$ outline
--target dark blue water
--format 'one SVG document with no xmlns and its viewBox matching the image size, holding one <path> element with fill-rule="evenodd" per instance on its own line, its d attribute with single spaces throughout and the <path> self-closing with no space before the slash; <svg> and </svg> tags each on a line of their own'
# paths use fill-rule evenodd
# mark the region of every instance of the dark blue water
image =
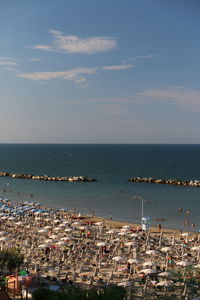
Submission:
<svg viewBox="0 0 200 300">
<path fill-rule="evenodd" d="M 112 214 L 113 219 L 129 221 L 140 222 L 141 212 L 141 196 L 144 200 L 144 214 L 152 217 L 152 224 L 157 224 L 157 218 L 162 218 L 163 226 L 188 230 L 192 229 L 191 224 L 195 224 L 194 230 L 199 230 L 200 226 L 200 188 L 193 188 L 165 185 L 134 183 L 128 183 L 127 179 L 134 176 L 186 180 L 200 180 L 200 145 L 56 145 L 38 144 L 34 145 L 12 144 L 0 144 L 0 170 L 14 173 L 37 174 L 55 176 L 75 176 L 84 175 L 98 179 L 96 183 L 78 183 L 38 181 L 6 178 L 0 178 L 0 190 L 3 196 L 15 200 L 34 200 L 48 206 L 70 208 L 76 207 L 80 212 L 92 214 L 93 210 L 99 216 L 107 217 Z M 177 211 L 180 206 L 184 209 L 182 215 Z M 189 220 L 185 214 L 186 210 L 190 210 Z M 2 192 L 6 187 L 6 193 Z M 189 222 L 188 226 L 183 224 Z"/>
</svg>

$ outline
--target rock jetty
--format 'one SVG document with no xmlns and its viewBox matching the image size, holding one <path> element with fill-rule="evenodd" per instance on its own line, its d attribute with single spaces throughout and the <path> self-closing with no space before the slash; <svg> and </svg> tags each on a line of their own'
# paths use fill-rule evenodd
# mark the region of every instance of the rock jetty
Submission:
<svg viewBox="0 0 200 300">
<path fill-rule="evenodd" d="M 148 178 L 132 177 L 134 178 L 130 178 L 129 177 L 128 182 L 148 183 L 163 184 L 167 184 L 183 186 L 196 187 L 200 187 L 200 181 L 198 180 L 183 181 L 175 179 L 160 179 Z"/>
<path fill-rule="evenodd" d="M 0 172 L 0 177 L 7 177 L 25 179 L 39 180 L 50 181 L 59 181 L 76 182 L 94 182 L 98 180 L 89 177 L 83 176 L 58 177 L 54 177 L 46 175 L 40 175 L 24 174 L 20 174 L 5 172 Z"/>
</svg>

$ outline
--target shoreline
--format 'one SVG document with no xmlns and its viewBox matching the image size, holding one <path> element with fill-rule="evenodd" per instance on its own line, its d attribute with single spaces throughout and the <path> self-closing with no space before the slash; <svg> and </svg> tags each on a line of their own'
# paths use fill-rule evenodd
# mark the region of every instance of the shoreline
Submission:
<svg viewBox="0 0 200 300">
<path fill-rule="evenodd" d="M 136 230 L 138 229 L 141 230 L 141 224 L 136 223 L 132 222 L 124 221 L 112 220 L 98 216 L 84 215 L 83 214 L 84 219 L 83 220 L 87 222 L 102 222 L 106 225 L 108 225 L 112 227 L 118 227 L 120 228 L 127 225 L 131 227 Z M 160 231 L 158 227 L 159 226 L 150 226 L 150 232 L 155 233 L 162 233 L 160 232 L 167 233 L 175 233 L 180 234 L 183 232 L 188 232 L 192 234 L 193 235 L 200 233 L 188 230 L 182 230 L 171 228 L 166 227 L 162 227 Z"/>
</svg>

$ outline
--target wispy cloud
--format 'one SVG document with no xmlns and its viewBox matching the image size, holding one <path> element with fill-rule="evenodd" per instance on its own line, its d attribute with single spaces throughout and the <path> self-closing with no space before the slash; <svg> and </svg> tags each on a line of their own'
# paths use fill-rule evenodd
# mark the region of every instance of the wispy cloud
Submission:
<svg viewBox="0 0 200 300">
<path fill-rule="evenodd" d="M 122 105 L 118 105 L 102 104 L 97 107 L 99 112 L 104 114 L 115 115 L 126 115 L 130 113 L 130 110 L 126 107 Z"/>
<path fill-rule="evenodd" d="M 91 75 L 101 71 L 113 71 L 113 70 L 117 71 L 129 69 L 133 67 L 133 66 L 129 64 L 130 65 L 116 65 L 99 67 L 87 68 L 77 68 L 69 70 L 56 72 L 41 72 L 23 73 L 16 75 L 19 77 L 35 81 L 46 81 L 56 79 L 62 79 L 74 81 L 77 84 L 82 88 L 86 88 L 90 86 L 87 82 L 85 75 Z"/>
<path fill-rule="evenodd" d="M 65 35 L 60 31 L 54 30 L 50 30 L 51 35 L 52 33 L 53 39 L 53 45 L 36 45 L 32 48 L 45 51 L 66 52 L 64 53 L 76 53 L 93 54 L 106 51 L 111 50 L 117 47 L 117 42 L 115 38 L 102 36 L 96 37 L 80 38 L 82 37 L 71 35 Z"/>
<path fill-rule="evenodd" d="M 130 62 L 134 62 L 139 63 L 149 59 L 156 58 L 160 57 L 158 56 L 160 55 L 153 54 L 149 54 L 147 55 L 142 55 L 129 58 L 123 61 L 124 64 L 126 64 Z"/>
<path fill-rule="evenodd" d="M 41 58 L 31 58 L 27 60 L 31 62 L 36 62 L 41 61 Z"/>
<path fill-rule="evenodd" d="M 200 90 L 195 90 L 189 89 L 186 87 L 173 87 L 175 88 L 161 89 L 152 89 L 144 90 L 144 91 L 137 94 L 137 96 L 143 97 L 145 99 L 150 99 L 155 101 L 155 99 L 161 101 L 168 101 L 172 102 L 182 108 L 192 111 L 200 111 Z"/>
<path fill-rule="evenodd" d="M 18 65 L 17 60 L 18 59 L 14 59 L 9 57 L 0 57 L 0 66 L 14 66 Z"/>
<path fill-rule="evenodd" d="M 100 69 L 107 71 L 120 70 L 124 70 L 129 69 L 135 67 L 131 64 L 121 64 L 123 65 L 119 65 L 105 66 Z"/>
<path fill-rule="evenodd" d="M 92 74 L 96 73 L 96 68 L 77 68 L 69 70 L 60 72 L 42 72 L 26 73 L 18 74 L 17 76 L 22 78 L 29 79 L 35 81 L 44 81 L 56 79 L 64 79 L 73 81 L 78 84 L 82 87 L 85 87 L 84 84 L 86 81 L 86 77 L 85 79 L 84 75 Z"/>
</svg>

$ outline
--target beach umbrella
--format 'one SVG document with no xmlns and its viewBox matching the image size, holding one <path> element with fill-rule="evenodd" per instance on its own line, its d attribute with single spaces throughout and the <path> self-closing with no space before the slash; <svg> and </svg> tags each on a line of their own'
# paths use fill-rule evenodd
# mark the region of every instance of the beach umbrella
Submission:
<svg viewBox="0 0 200 300">
<path fill-rule="evenodd" d="M 58 242 L 57 241 L 56 245 L 63 246 L 67 244 L 67 242 L 63 240 Z"/>
<path fill-rule="evenodd" d="M 65 221 L 64 219 L 63 224 L 70 224 L 70 221 L 66 220 Z"/>
<path fill-rule="evenodd" d="M 158 272 L 154 269 L 147 268 L 149 269 L 144 269 L 139 272 L 142 273 L 143 273 L 147 275 L 150 274 L 152 274 Z"/>
<path fill-rule="evenodd" d="M 160 249 L 162 250 L 160 251 L 165 252 L 169 252 L 171 249 L 171 247 L 164 247 Z"/>
<path fill-rule="evenodd" d="M 106 242 L 98 242 L 97 245 L 99 247 L 101 247 L 106 246 Z"/>
<path fill-rule="evenodd" d="M 53 220 L 49 218 L 46 218 L 43 220 L 47 222 Z"/>
<path fill-rule="evenodd" d="M 113 229 L 110 230 L 106 232 L 109 234 L 113 234 L 117 232 Z"/>
<path fill-rule="evenodd" d="M 52 226 L 45 226 L 44 229 L 52 229 Z"/>
<path fill-rule="evenodd" d="M 157 265 L 153 262 L 149 261 L 148 261 L 146 263 L 145 261 L 142 265 L 145 267 L 146 266 L 152 267 Z"/>
<path fill-rule="evenodd" d="M 170 277 L 174 276 L 171 272 L 167 271 L 163 272 L 162 272 L 157 275 L 160 277 Z"/>
<path fill-rule="evenodd" d="M 17 219 L 16 218 L 12 216 L 7 219 L 12 221 Z"/>
<path fill-rule="evenodd" d="M 0 236 L 3 236 L 8 234 L 8 232 L 4 231 L 0 231 Z"/>
<path fill-rule="evenodd" d="M 191 265 L 192 265 L 192 263 L 187 261 L 180 261 L 175 264 L 183 267 L 185 267 Z"/>
<path fill-rule="evenodd" d="M 41 244 L 37 247 L 43 249 L 45 248 L 48 248 L 49 246 L 49 244 Z"/>
<path fill-rule="evenodd" d="M 40 234 L 44 233 L 48 233 L 48 230 L 43 228 L 43 229 L 38 230 L 38 233 L 42 233 Z"/>
<path fill-rule="evenodd" d="M 126 242 L 125 245 L 126 246 L 131 246 L 135 245 L 135 242 L 131 241 L 130 242 Z"/>
<path fill-rule="evenodd" d="M 146 254 L 150 255 L 154 255 L 158 254 L 158 251 L 154 250 L 148 250 L 147 249 Z"/>
<path fill-rule="evenodd" d="M 114 260 L 116 262 L 124 261 L 127 259 L 124 257 L 120 256 L 116 256 L 111 259 Z"/>
<path fill-rule="evenodd" d="M 128 236 L 133 237 L 138 237 L 139 236 L 138 233 L 132 233 Z"/>
<path fill-rule="evenodd" d="M 60 227 L 56 227 L 52 229 L 54 230 L 52 231 L 59 231 L 63 229 Z"/>
<path fill-rule="evenodd" d="M 62 221 L 59 219 L 54 219 L 53 222 L 56 223 Z"/>
<path fill-rule="evenodd" d="M 3 242 L 11 239 L 7 236 L 2 236 L 4 237 L 0 237 L 0 241 L 4 241 Z"/>
<path fill-rule="evenodd" d="M 72 232 L 72 229 L 71 228 L 67 228 L 63 231 L 68 232 Z"/>
<path fill-rule="evenodd" d="M 104 223 L 102 222 L 98 222 L 94 223 L 94 225 L 100 226 Z"/>
<path fill-rule="evenodd" d="M 126 232 L 122 231 L 124 232 L 119 232 L 118 235 L 123 236 L 125 236 L 127 232 L 126 230 Z"/>
<path fill-rule="evenodd" d="M 195 246 L 191 248 L 191 250 L 196 251 L 200 251 L 200 246 Z"/>
<path fill-rule="evenodd" d="M 54 234 L 50 236 L 50 239 L 56 239 L 58 236 Z"/>
<path fill-rule="evenodd" d="M 127 262 L 133 264 L 140 264 L 142 261 L 138 259 L 134 258 L 130 258 L 130 260 L 129 258 Z"/>
<path fill-rule="evenodd" d="M 174 285 L 173 282 L 165 280 L 163 281 L 159 281 L 161 282 L 157 283 L 157 286 L 170 287 Z"/>
<path fill-rule="evenodd" d="M 52 244 L 53 240 L 55 242 L 57 240 L 47 239 L 43 241 L 48 244 Z"/>
<path fill-rule="evenodd" d="M 79 230 L 85 230 L 86 228 L 86 226 L 81 226 L 80 225 Z"/>
<path fill-rule="evenodd" d="M 66 224 L 62 223 L 57 226 L 59 227 L 66 227 Z"/>
<path fill-rule="evenodd" d="M 122 228 L 130 230 L 131 228 L 131 226 L 130 225 L 126 225 L 122 227 Z"/>
<path fill-rule="evenodd" d="M 130 281 L 125 281 L 117 283 L 118 286 L 126 287 L 130 287 L 132 285 Z"/>
<path fill-rule="evenodd" d="M 66 241 L 71 240 L 71 237 L 70 236 L 67 236 L 63 237 L 59 240 L 63 240 Z"/>
</svg>

